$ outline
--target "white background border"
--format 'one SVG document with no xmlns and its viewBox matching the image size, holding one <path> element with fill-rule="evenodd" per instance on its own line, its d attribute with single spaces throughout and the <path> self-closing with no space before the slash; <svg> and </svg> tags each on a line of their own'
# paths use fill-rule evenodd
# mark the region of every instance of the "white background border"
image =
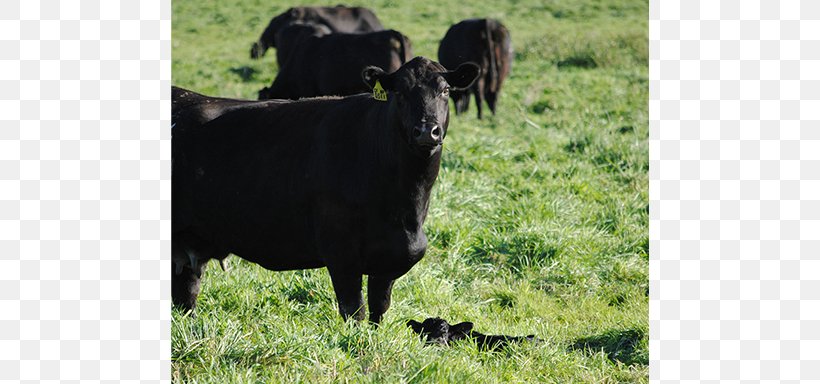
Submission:
<svg viewBox="0 0 820 384">
<path fill-rule="evenodd" d="M 0 4 L 0 382 L 99 381 L 170 381 L 170 278 L 168 264 L 170 253 L 170 1 L 47 0 L 9 1 Z"/>
<path fill-rule="evenodd" d="M 819 280 L 820 211 L 820 101 L 820 65 L 820 1 L 735 0 L 725 1 L 667 1 L 650 3 L 650 275 L 650 378 L 657 382 L 803 382 L 820 379 L 820 284 Z"/>
</svg>

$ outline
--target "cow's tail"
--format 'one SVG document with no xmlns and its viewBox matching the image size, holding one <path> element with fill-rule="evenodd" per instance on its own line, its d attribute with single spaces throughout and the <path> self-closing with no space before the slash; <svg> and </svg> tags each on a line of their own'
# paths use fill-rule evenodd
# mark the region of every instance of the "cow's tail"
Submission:
<svg viewBox="0 0 820 384">
<path fill-rule="evenodd" d="M 498 76 L 498 59 L 495 47 L 496 43 L 493 37 L 493 32 L 496 27 L 496 22 L 491 19 L 485 19 L 485 32 L 487 44 L 489 67 L 487 75 L 487 89 L 492 90 L 494 93 L 498 88 L 497 80 Z"/>
</svg>

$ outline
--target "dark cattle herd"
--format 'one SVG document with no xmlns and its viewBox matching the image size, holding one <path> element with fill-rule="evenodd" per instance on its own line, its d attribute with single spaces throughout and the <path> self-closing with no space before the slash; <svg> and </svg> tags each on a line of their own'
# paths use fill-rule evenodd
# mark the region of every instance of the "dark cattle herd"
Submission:
<svg viewBox="0 0 820 384">
<path fill-rule="evenodd" d="M 212 259 L 222 262 L 230 253 L 274 271 L 327 267 L 342 318 L 364 319 L 363 276 L 367 276 L 367 304 L 370 322 L 379 323 L 390 305 L 392 285 L 425 255 L 427 239 L 422 229 L 429 208 L 431 191 L 440 169 L 443 143 L 450 123 L 448 99 L 453 98 L 458 112 L 465 111 L 470 92 L 476 95 L 481 118 L 480 100 L 486 100 L 494 114 L 500 85 L 509 73 L 511 57 L 510 34 L 496 19 L 469 19 L 452 27 L 439 46 L 439 63 L 422 57 L 413 58 L 410 39 L 396 30 L 385 29 L 374 13 L 364 7 L 293 7 L 273 18 L 251 50 L 251 57 L 258 58 L 274 46 L 280 68 L 272 85 L 259 91 L 259 101 L 207 96 L 172 86 L 172 303 L 185 310 L 194 310 L 205 265 Z M 478 338 L 492 344 L 495 337 L 466 330 L 443 339 Z"/>
</svg>

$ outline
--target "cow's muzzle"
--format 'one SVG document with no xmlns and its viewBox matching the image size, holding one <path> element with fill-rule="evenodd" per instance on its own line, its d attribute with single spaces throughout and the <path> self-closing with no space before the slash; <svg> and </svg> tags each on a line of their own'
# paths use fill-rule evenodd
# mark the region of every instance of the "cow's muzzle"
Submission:
<svg viewBox="0 0 820 384">
<path fill-rule="evenodd" d="M 432 124 L 426 123 L 413 128 L 412 135 L 416 144 L 423 146 L 433 147 L 441 144 L 443 139 L 442 130 L 437 124 Z"/>
</svg>

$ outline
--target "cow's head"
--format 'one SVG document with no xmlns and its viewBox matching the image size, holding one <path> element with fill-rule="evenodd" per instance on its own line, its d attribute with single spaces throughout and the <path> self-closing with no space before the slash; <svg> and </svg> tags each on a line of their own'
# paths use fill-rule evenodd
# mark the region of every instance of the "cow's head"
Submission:
<svg viewBox="0 0 820 384">
<path fill-rule="evenodd" d="M 378 82 L 387 93 L 387 103 L 393 103 L 397 109 L 401 135 L 416 152 L 428 156 L 439 151 L 449 123 L 449 90 L 465 90 L 475 81 L 479 74 L 479 67 L 473 63 L 465 63 L 450 72 L 440 64 L 422 57 L 416 57 L 401 67 L 395 72 L 388 74 L 378 67 L 370 66 L 365 68 L 362 73 L 363 80 L 372 90 Z"/>
<path fill-rule="evenodd" d="M 453 325 L 448 324 L 445 319 L 437 318 L 429 318 L 420 323 L 414 320 L 410 320 L 406 323 L 414 332 L 419 333 L 422 338 L 426 337 L 426 344 L 438 344 L 447 345 L 449 341 L 459 340 L 468 337 L 473 327 L 473 323 L 469 322 L 464 322 Z"/>
<path fill-rule="evenodd" d="M 258 59 L 265 55 L 267 49 L 271 47 L 275 48 L 278 46 L 277 41 L 277 35 L 279 31 L 296 21 L 303 20 L 308 12 L 308 10 L 302 7 L 295 7 L 289 9 L 273 18 L 264 32 L 263 37 L 260 41 L 253 43 L 250 54 L 252 59 Z"/>
</svg>

